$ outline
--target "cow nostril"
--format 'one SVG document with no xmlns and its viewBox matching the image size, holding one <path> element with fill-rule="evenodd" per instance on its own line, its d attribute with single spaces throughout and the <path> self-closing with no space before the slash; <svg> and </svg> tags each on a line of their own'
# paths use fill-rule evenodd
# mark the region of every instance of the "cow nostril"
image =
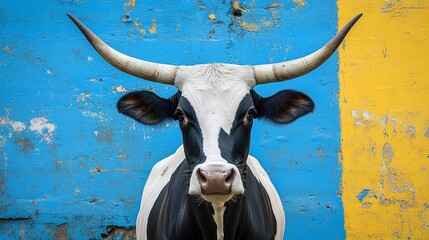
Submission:
<svg viewBox="0 0 429 240">
<path fill-rule="evenodd" d="M 234 172 L 232 168 L 231 170 L 227 171 L 226 174 L 225 183 L 229 185 L 233 185 L 232 184 L 235 178 L 235 170 Z"/>
<path fill-rule="evenodd" d="M 207 174 L 206 172 L 201 170 L 202 169 L 199 169 L 196 171 L 198 180 L 200 183 L 201 184 L 206 183 L 207 181 Z"/>
</svg>

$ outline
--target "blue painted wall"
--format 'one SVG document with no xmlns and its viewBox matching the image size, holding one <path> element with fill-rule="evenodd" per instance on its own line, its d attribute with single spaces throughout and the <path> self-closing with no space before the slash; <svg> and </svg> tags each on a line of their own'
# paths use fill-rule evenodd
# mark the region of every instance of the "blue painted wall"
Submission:
<svg viewBox="0 0 429 240">
<path fill-rule="evenodd" d="M 132 234 L 144 184 L 151 167 L 159 160 L 174 152 L 181 143 L 180 130 L 175 123 L 156 128 L 141 125 L 117 113 L 114 105 L 121 95 L 132 90 L 147 89 L 167 98 L 177 90 L 173 87 L 140 80 L 125 74 L 108 65 L 92 48 L 65 14 L 71 12 L 114 48 L 136 57 L 163 63 L 188 65 L 213 62 L 244 64 L 257 64 L 282 61 L 299 57 L 316 50 L 334 35 L 337 29 L 337 12 L 336 1 L 267 1 L 257 0 L 250 2 L 223 1 L 112 1 L 105 0 L 93 1 L 77 0 L 27 1 L 1 1 L 0 10 L 0 239 L 94 239 Z M 340 239 L 345 238 L 340 186 L 341 168 L 338 160 L 340 144 L 338 97 L 337 56 L 335 55 L 317 70 L 297 80 L 255 87 L 263 97 L 287 88 L 305 92 L 315 100 L 316 108 L 313 113 L 287 126 L 279 126 L 259 121 L 255 124 L 252 137 L 251 154 L 259 159 L 270 175 L 282 198 L 287 218 L 285 239 Z"/>
</svg>

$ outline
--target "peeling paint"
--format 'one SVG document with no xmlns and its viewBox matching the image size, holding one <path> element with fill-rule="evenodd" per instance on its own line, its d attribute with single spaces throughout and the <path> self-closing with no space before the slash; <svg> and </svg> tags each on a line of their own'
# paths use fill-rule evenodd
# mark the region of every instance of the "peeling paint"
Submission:
<svg viewBox="0 0 429 240">
<path fill-rule="evenodd" d="M 293 9 L 296 10 L 297 10 L 305 6 L 305 1 L 303 0 L 293 0 L 293 1 L 296 5 L 297 6 Z"/>
<path fill-rule="evenodd" d="M 110 226 L 108 227 L 106 227 L 107 233 L 108 234 L 104 234 L 104 233 L 100 236 L 104 239 L 111 240 L 115 239 L 128 240 L 136 239 L 136 228 L 134 227 L 111 226 Z"/>
<path fill-rule="evenodd" d="M 42 136 L 41 142 L 43 140 L 47 142 L 47 143 L 51 143 L 53 140 L 54 131 L 57 127 L 53 124 L 48 122 L 48 121 L 49 120 L 44 117 L 37 117 L 39 118 L 34 118 L 30 120 L 30 125 L 29 130 L 33 131 Z"/>
<path fill-rule="evenodd" d="M 408 175 L 392 168 L 389 168 L 387 171 L 386 178 L 387 182 L 386 183 L 387 187 L 393 192 L 398 193 L 403 193 L 407 191 L 411 191 L 414 195 L 414 188 L 412 183 Z"/>
<path fill-rule="evenodd" d="M 127 14 L 125 14 L 121 19 L 122 22 L 125 23 L 131 22 L 131 17 Z"/>
<path fill-rule="evenodd" d="M 216 19 L 216 15 L 212 13 L 213 14 L 209 14 L 208 17 L 210 20 L 215 21 Z"/>
<path fill-rule="evenodd" d="M 109 120 L 105 117 L 105 116 L 104 112 L 100 111 L 96 112 L 88 110 L 86 110 L 81 112 L 82 114 L 82 116 L 91 118 L 96 119 L 97 119 L 101 122 L 105 122 Z"/>
<path fill-rule="evenodd" d="M 68 230 L 68 225 L 66 224 L 60 224 L 62 225 L 58 225 L 55 229 L 55 239 L 58 240 L 66 240 L 70 239 L 67 232 Z"/>
<path fill-rule="evenodd" d="M 156 20 L 155 18 L 152 18 L 151 21 L 152 26 L 151 27 L 149 30 L 150 35 L 151 34 L 155 34 L 157 29 Z"/>
<path fill-rule="evenodd" d="M 130 34 L 133 34 L 134 29 L 137 29 L 141 36 L 141 37 L 145 37 L 146 31 L 142 26 L 142 24 L 139 18 L 136 18 L 133 23 L 132 26 Z M 130 22 L 131 20 L 129 17 L 127 21 Z"/>
<path fill-rule="evenodd" d="M 369 208 L 373 205 L 372 204 L 371 202 L 366 202 L 362 203 L 361 207 L 364 208 Z"/>
<path fill-rule="evenodd" d="M 94 173 L 99 173 L 108 172 L 108 170 L 106 169 L 101 168 L 101 165 L 99 164 L 98 163 L 95 167 L 90 169 L 89 172 Z"/>
<path fill-rule="evenodd" d="M 82 92 L 84 93 L 80 93 L 76 100 L 77 103 L 83 103 L 84 105 L 88 105 L 91 101 L 91 97 L 92 97 L 90 92 Z"/>
<path fill-rule="evenodd" d="M 111 143 L 112 139 L 112 138 L 114 135 L 113 129 L 110 127 L 103 126 L 98 128 L 94 131 L 93 132 L 99 144 L 100 143 Z"/>
<path fill-rule="evenodd" d="M 254 23 L 240 22 L 237 24 L 244 29 L 250 32 L 256 32 L 260 29 L 259 28 L 258 24 Z"/>
<path fill-rule="evenodd" d="M 384 116 L 380 117 L 373 114 L 365 110 L 363 111 L 359 114 L 357 110 L 353 110 L 351 111 L 351 115 L 355 120 L 355 125 L 359 125 L 366 124 L 372 121 L 373 120 L 379 121 L 380 124 L 385 127 L 389 122 L 391 122 L 395 125 L 399 123 L 402 124 L 402 121 L 399 121 L 395 118 L 388 114 Z"/>
<path fill-rule="evenodd" d="M 8 125 L 12 128 L 14 132 L 19 133 L 23 132 L 27 127 L 24 122 L 19 121 L 15 121 L 11 120 L 6 117 L 2 117 L 1 119 L 0 117 L 0 125 Z"/>
<path fill-rule="evenodd" d="M 232 8 L 235 10 L 234 15 L 237 16 L 237 10 L 240 14 L 240 17 L 242 13 L 245 13 L 249 11 L 248 9 L 243 8 L 239 2 L 240 1 L 234 0 L 232 2 Z"/>
<path fill-rule="evenodd" d="M 377 199 L 377 196 L 375 192 L 369 189 L 363 189 L 362 191 L 358 193 L 356 197 L 357 197 L 358 200 L 362 202 L 365 198 L 373 198 Z"/>
<path fill-rule="evenodd" d="M 139 31 L 142 37 L 144 37 L 146 33 L 145 29 L 141 28 L 140 27 Z"/>
<path fill-rule="evenodd" d="M 10 123 L 9 123 L 12 127 L 14 131 L 18 133 L 22 132 L 26 129 L 26 125 L 23 123 L 19 121 L 10 121 Z"/>
<path fill-rule="evenodd" d="M 394 152 L 390 143 L 385 143 L 383 147 L 382 153 L 383 163 L 382 169 L 386 169 L 392 160 L 393 160 L 394 156 Z"/>
<path fill-rule="evenodd" d="M 130 0 L 126 2 L 125 1 L 124 6 L 123 4 L 125 14 L 129 16 L 134 9 L 136 5 L 136 0 Z"/>
<path fill-rule="evenodd" d="M 411 125 L 408 125 L 406 131 L 406 132 L 410 138 L 415 138 L 416 134 L 416 127 Z"/>
<path fill-rule="evenodd" d="M 116 94 L 117 93 L 123 93 L 127 92 L 127 89 L 122 85 L 118 85 L 120 86 L 112 86 L 111 91 L 111 92 Z"/>
<path fill-rule="evenodd" d="M 10 54 L 12 54 L 15 50 L 15 48 L 12 48 L 8 46 L 4 46 L 3 49 L 4 52 Z"/>
</svg>

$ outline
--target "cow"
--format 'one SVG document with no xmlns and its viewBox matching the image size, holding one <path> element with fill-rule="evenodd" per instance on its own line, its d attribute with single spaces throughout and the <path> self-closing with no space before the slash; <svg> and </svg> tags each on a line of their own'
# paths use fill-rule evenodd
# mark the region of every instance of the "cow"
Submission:
<svg viewBox="0 0 429 240">
<path fill-rule="evenodd" d="M 285 224 L 285 217 L 282 202 L 268 175 L 256 158 L 249 155 L 251 132 L 254 119 L 261 118 L 279 124 L 287 124 L 308 113 L 313 111 L 315 105 L 311 98 L 302 92 L 291 90 L 282 90 L 269 97 L 262 97 L 253 89 L 255 85 L 283 81 L 301 76 L 317 68 L 334 53 L 346 35 L 362 14 L 357 15 L 351 21 L 320 49 L 304 57 L 280 63 L 257 65 L 253 66 L 215 63 L 189 66 L 176 66 L 150 62 L 134 58 L 119 52 L 109 46 L 72 15 L 68 14 L 90 43 L 105 60 L 121 71 L 146 80 L 173 85 L 179 90 L 168 99 L 160 97 L 149 91 L 137 91 L 128 93 L 120 98 L 117 104 L 118 111 L 144 124 L 154 125 L 171 120 L 176 120 L 180 126 L 183 142 L 176 152 L 155 164 L 150 173 L 144 187 L 136 225 L 137 239 L 203 239 L 208 240 L 219 239 L 277 239 L 283 239 Z"/>
</svg>

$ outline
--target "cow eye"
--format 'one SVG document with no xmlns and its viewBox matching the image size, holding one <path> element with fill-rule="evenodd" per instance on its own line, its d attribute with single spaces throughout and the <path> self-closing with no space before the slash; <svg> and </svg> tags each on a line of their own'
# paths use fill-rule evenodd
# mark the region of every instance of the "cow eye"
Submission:
<svg viewBox="0 0 429 240">
<path fill-rule="evenodd" d="M 256 109 L 256 108 L 253 107 L 249 109 L 247 115 L 247 119 L 250 120 L 257 118 L 258 118 L 258 113 Z"/>
<path fill-rule="evenodd" d="M 177 120 L 181 123 L 183 123 L 185 120 L 185 116 L 184 112 L 180 109 L 176 109 L 176 110 L 173 115 L 173 119 L 176 120 Z"/>
</svg>

